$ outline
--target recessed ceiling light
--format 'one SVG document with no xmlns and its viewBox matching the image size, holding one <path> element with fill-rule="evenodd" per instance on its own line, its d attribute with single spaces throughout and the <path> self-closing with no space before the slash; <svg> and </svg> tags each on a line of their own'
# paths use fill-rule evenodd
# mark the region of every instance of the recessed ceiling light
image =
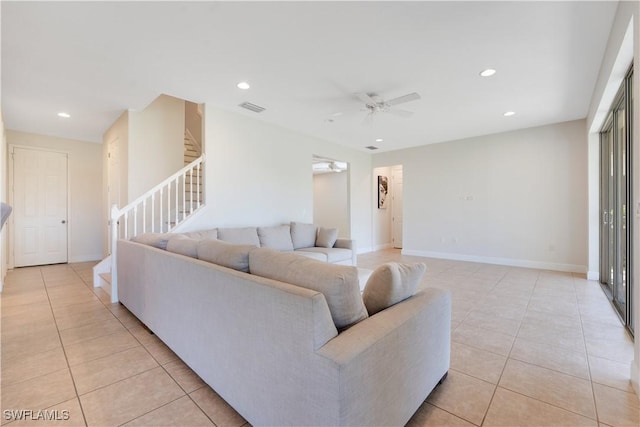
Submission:
<svg viewBox="0 0 640 427">
<path fill-rule="evenodd" d="M 237 87 L 240 89 L 246 90 L 250 88 L 250 86 L 248 82 L 242 81 L 237 84 Z"/>
<path fill-rule="evenodd" d="M 59 112 L 57 115 L 62 118 L 69 118 L 71 117 L 70 114 L 69 114 L 65 112 Z"/>
<path fill-rule="evenodd" d="M 512 116 L 516 114 L 516 113 L 512 111 L 508 111 L 503 114 L 506 117 Z"/>
<path fill-rule="evenodd" d="M 377 142 L 383 142 L 383 139 L 382 138 L 378 138 L 374 141 Z"/>
<path fill-rule="evenodd" d="M 480 76 L 484 77 L 488 77 L 493 76 L 496 72 L 496 70 L 494 69 L 488 68 L 490 69 L 486 69 L 480 72 Z"/>
</svg>

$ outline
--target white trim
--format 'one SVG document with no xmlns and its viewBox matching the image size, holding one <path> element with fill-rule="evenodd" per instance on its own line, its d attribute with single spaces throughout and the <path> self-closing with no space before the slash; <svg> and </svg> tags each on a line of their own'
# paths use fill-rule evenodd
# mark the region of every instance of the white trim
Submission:
<svg viewBox="0 0 640 427">
<path fill-rule="evenodd" d="M 402 254 L 422 257 L 463 261 L 518 267 L 531 268 L 556 271 L 583 273 L 587 273 L 587 267 L 582 265 L 563 264 L 538 261 L 516 259 L 508 258 L 490 257 L 471 255 L 447 253 L 403 249 Z"/>
<path fill-rule="evenodd" d="M 373 251 L 376 251 L 389 249 L 393 248 L 392 243 L 384 243 L 386 244 L 375 245 L 373 249 Z"/>
<path fill-rule="evenodd" d="M 98 262 L 99 261 L 103 258 L 103 253 L 98 253 L 100 254 L 96 254 L 90 255 L 89 254 L 83 255 L 76 255 L 69 258 L 68 263 L 74 263 L 89 262 L 94 261 Z"/>
<path fill-rule="evenodd" d="M 634 359 L 636 360 L 631 361 L 630 372 L 630 378 L 632 385 L 633 388 L 640 401 L 640 383 L 638 382 L 640 377 L 640 369 L 638 365 L 638 359 Z"/>
<path fill-rule="evenodd" d="M 587 274 L 587 280 L 599 281 L 600 279 L 600 275 L 598 271 L 588 271 Z"/>
</svg>

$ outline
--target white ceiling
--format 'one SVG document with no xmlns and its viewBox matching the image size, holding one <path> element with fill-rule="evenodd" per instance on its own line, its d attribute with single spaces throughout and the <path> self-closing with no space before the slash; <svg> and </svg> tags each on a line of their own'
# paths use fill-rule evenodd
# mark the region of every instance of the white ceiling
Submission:
<svg viewBox="0 0 640 427">
<path fill-rule="evenodd" d="M 101 143 L 103 133 L 125 109 L 142 109 L 161 93 L 233 111 L 358 149 L 374 144 L 384 151 L 585 118 L 617 5 L 613 1 L 525 2 L 134 2 L 1 2 L 2 110 L 6 128 Z M 387 99 L 417 91 L 423 99 L 400 106 L 416 114 L 407 119 L 384 113 L 375 116 L 372 124 L 363 125 L 363 104 L 353 95 L 358 92 L 374 92 Z M 245 100 L 266 108 L 261 114 L 250 112 L 236 106 Z M 495 77 L 479 78 L 479 71 L 489 67 L 497 69 Z M 251 83 L 251 89 L 244 92 L 235 86 L 242 79 Z M 58 111 L 69 111 L 71 119 L 56 117 Z M 328 121 L 336 111 L 345 113 Z M 516 116 L 502 116 L 511 109 Z"/>
</svg>

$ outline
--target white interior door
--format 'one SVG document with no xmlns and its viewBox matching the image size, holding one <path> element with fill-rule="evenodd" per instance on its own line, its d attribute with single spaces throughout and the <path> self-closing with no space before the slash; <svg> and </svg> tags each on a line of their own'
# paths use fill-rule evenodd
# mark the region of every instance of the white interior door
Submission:
<svg viewBox="0 0 640 427">
<path fill-rule="evenodd" d="M 67 154 L 61 153 L 15 147 L 13 151 L 14 221 L 15 230 L 14 255 L 15 267 L 63 263 L 68 262 L 67 239 Z"/>
<path fill-rule="evenodd" d="M 403 248 L 403 171 L 402 166 L 394 166 L 392 169 L 392 189 L 391 193 L 392 199 L 392 244 L 394 248 Z"/>
</svg>

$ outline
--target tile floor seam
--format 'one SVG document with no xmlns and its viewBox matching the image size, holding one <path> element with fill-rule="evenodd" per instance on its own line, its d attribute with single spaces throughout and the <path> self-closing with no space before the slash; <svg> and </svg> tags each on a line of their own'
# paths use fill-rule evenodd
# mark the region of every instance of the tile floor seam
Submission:
<svg viewBox="0 0 640 427">
<path fill-rule="evenodd" d="M 523 393 L 504 386 L 500 386 L 496 387 L 519 395 L 524 397 L 556 408 L 582 417 L 587 418 L 591 420 L 596 421 L 596 423 L 602 423 L 598 419 L 575 411 L 570 409 L 565 408 L 556 404 L 541 400 L 541 399 L 524 394 Z"/>
<path fill-rule="evenodd" d="M 75 397 L 78 401 L 83 420 L 85 426 L 87 426 L 87 422 L 83 407 L 78 392 L 76 383 L 71 368 L 68 358 L 66 350 L 62 341 L 62 338 L 59 331 L 57 321 L 53 312 L 53 307 L 51 306 L 51 302 L 46 284 L 45 278 L 41 268 L 40 267 L 40 271 L 42 278 L 45 290 L 52 314 L 54 317 L 54 322 L 56 329 L 57 336 L 65 358 L 65 361 L 67 365 L 67 369 L 72 382 L 73 387 L 75 395 Z"/>
<path fill-rule="evenodd" d="M 192 395 L 196 390 L 195 390 L 190 393 L 186 393 L 189 398 L 204 415 L 210 420 L 214 427 L 218 427 L 216 423 L 214 421 L 204 409 L 199 405 L 197 401 L 193 399 Z M 198 389 L 199 391 L 202 387 Z"/>
<path fill-rule="evenodd" d="M 121 427 L 133 421 L 151 413 L 159 409 L 167 406 L 175 402 L 180 399 L 184 398 L 186 396 L 181 396 L 177 398 L 159 406 L 148 411 L 131 419 L 127 420 L 127 421 L 117 425 L 119 426 L 117 427 Z"/>
<path fill-rule="evenodd" d="M 589 353 L 584 332 L 584 327 L 583 322 L 582 311 L 578 308 L 578 316 L 580 320 L 580 329 L 582 333 L 584 348 L 586 356 L 587 370 L 589 377 L 589 386 L 591 390 L 591 394 L 597 423 L 601 423 L 598 407 L 596 395 L 594 387 L 594 383 L 591 371 L 591 362 L 589 357 Z M 573 281 L 574 290 L 576 290 L 576 300 L 577 298 L 577 292 L 576 288 L 575 277 Z"/>
<path fill-rule="evenodd" d="M 148 372 L 161 366 L 155 366 L 138 372 L 134 374 L 124 378 L 118 380 L 108 384 L 105 384 L 85 392 L 81 394 L 78 394 L 78 398 L 82 396 L 85 396 L 96 391 L 109 387 L 113 385 L 132 378 L 141 374 L 147 373 Z"/>
<path fill-rule="evenodd" d="M 519 323 L 517 331 L 508 353 L 500 374 L 497 380 L 496 385 L 486 410 L 484 414 L 481 422 L 481 426 L 484 425 L 487 416 L 492 405 L 496 394 L 505 371 L 508 363 L 511 358 L 511 354 L 515 345 L 519 333 L 521 328 L 524 321 L 524 315 Z M 539 271 L 536 276 L 535 284 L 531 289 L 529 293 L 529 297 L 527 301 L 527 305 L 524 310 L 526 315 L 531 299 L 540 275 Z"/>
</svg>

